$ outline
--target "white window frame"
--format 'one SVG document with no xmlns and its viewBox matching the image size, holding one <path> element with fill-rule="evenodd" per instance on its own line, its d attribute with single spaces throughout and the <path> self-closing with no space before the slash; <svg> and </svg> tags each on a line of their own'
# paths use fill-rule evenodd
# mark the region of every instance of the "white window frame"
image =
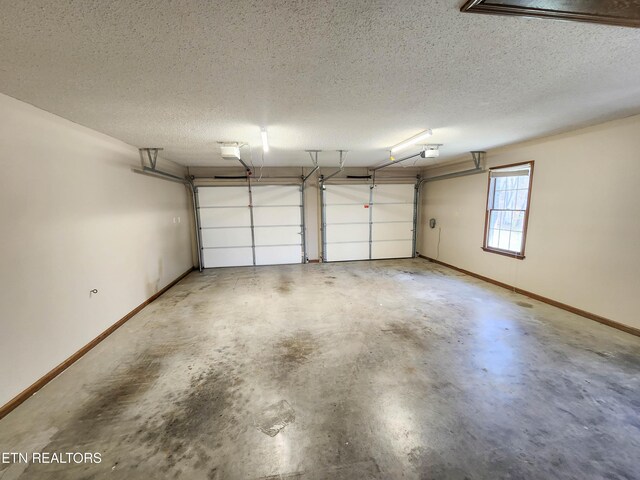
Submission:
<svg viewBox="0 0 640 480">
<path fill-rule="evenodd" d="M 534 165 L 534 161 L 530 161 L 521 163 L 499 166 L 490 168 L 489 173 L 486 206 L 484 236 L 482 249 L 486 252 L 495 253 L 518 259 L 525 259 L 525 253 L 526 239 L 530 207 Z M 503 208 L 495 208 L 496 197 L 496 193 L 501 191 L 495 188 L 496 182 L 496 178 L 505 177 L 521 177 L 528 176 L 528 182 L 526 204 L 524 210 L 515 210 Z M 509 230 L 509 243 L 511 243 L 511 233 L 521 233 L 521 243 L 519 249 L 511 248 L 499 248 L 494 245 L 490 245 L 490 240 L 492 233 L 497 229 L 491 229 L 491 220 L 493 212 L 504 212 L 508 213 L 512 212 L 512 223 L 515 214 L 523 213 L 522 228 L 521 232 L 511 228 L 508 230 L 498 230 L 502 233 Z M 510 189 L 508 191 L 517 193 L 518 190 Z"/>
</svg>

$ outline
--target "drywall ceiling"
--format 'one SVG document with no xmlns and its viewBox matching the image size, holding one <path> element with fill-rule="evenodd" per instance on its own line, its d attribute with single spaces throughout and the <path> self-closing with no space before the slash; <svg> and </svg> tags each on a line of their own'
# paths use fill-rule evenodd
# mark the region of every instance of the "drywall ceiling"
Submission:
<svg viewBox="0 0 640 480">
<path fill-rule="evenodd" d="M 288 0 L 272 1 L 120 0 L 0 1 L 0 91 L 139 147 L 160 146 L 166 158 L 188 165 L 229 165 L 219 157 L 218 140 L 249 142 L 243 158 L 261 164 L 260 125 L 268 128 L 272 150 L 263 159 L 267 166 L 311 165 L 305 149 L 322 149 L 321 165 L 336 165 L 339 149 L 349 149 L 346 166 L 374 165 L 385 161 L 391 146 L 429 127 L 435 132 L 431 142 L 444 144 L 439 162 L 458 158 L 467 151 L 489 148 L 640 112 L 640 29 L 524 18 L 459 13 L 462 0 L 314 1 Z M 428 165 L 435 160 L 421 160 L 419 165 Z"/>
</svg>

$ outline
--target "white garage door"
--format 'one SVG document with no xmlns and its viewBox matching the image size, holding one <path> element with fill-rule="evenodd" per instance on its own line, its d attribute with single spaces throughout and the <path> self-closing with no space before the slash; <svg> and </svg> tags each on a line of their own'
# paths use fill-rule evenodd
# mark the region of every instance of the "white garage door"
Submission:
<svg viewBox="0 0 640 480">
<path fill-rule="evenodd" d="M 326 185 L 323 194 L 323 219 L 324 261 L 335 261 L 413 257 L 413 238 L 415 206 L 414 202 L 415 188 L 414 184 L 380 184 L 372 188 L 368 185 Z"/>
<path fill-rule="evenodd" d="M 326 185 L 323 193 L 324 203 L 324 219 L 325 227 L 324 238 L 325 242 L 324 255 L 324 261 L 361 260 L 370 258 L 369 252 L 370 236 L 370 201 L 371 189 L 369 185 Z"/>
<path fill-rule="evenodd" d="M 299 186 L 289 186 L 274 185 L 270 186 L 252 186 L 253 211 L 256 265 L 285 264 L 302 263 L 303 254 L 302 247 L 302 236 L 301 213 L 302 203 L 301 190 Z"/>
<path fill-rule="evenodd" d="M 203 268 L 217 267 L 298 263 L 302 263 L 301 206 L 300 186 L 279 185 L 277 186 L 252 186 L 250 191 L 247 186 L 236 186 L 197 187 Z"/>
<path fill-rule="evenodd" d="M 372 246 L 371 259 L 398 258 L 413 257 L 414 202 L 415 186 L 411 184 L 379 184 L 373 190 L 373 203 L 371 207 L 372 219 Z"/>
</svg>

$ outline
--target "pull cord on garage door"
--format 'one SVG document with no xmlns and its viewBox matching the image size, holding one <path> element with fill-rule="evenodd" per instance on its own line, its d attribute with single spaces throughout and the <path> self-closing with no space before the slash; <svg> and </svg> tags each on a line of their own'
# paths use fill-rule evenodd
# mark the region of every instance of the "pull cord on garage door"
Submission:
<svg viewBox="0 0 640 480">
<path fill-rule="evenodd" d="M 415 256 L 415 239 L 417 204 L 417 186 L 413 184 L 378 184 L 374 185 L 352 184 L 330 185 L 322 185 L 322 227 L 323 261 L 338 261 L 395 258 L 409 258 Z"/>
<path fill-rule="evenodd" d="M 301 185 L 252 185 L 249 181 L 247 186 L 196 186 L 197 207 L 203 268 L 218 267 L 304 263 L 305 257 L 303 234 L 304 229 L 302 211 L 304 206 Z"/>
</svg>

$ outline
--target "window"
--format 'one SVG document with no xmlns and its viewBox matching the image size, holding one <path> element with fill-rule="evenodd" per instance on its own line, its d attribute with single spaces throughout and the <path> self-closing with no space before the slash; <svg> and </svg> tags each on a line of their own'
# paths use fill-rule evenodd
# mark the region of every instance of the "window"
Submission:
<svg viewBox="0 0 640 480">
<path fill-rule="evenodd" d="M 488 197 L 485 224 L 485 234 L 483 247 L 485 251 L 511 256 L 515 258 L 524 259 L 524 254 L 534 161 L 524 163 L 491 168 L 489 174 Z"/>
</svg>

